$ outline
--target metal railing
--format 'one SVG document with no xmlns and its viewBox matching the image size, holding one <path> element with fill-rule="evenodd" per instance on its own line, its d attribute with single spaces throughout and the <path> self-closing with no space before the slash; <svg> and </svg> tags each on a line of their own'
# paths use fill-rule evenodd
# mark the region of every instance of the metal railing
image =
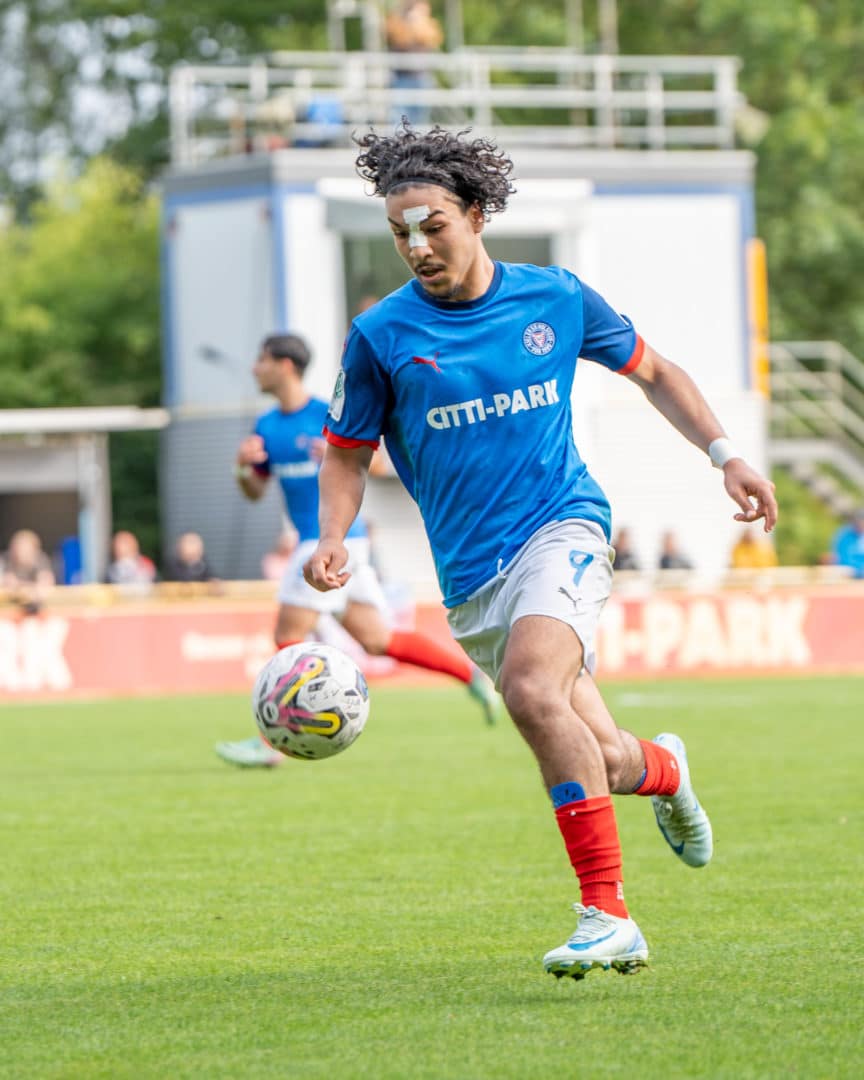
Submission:
<svg viewBox="0 0 864 1080">
<path fill-rule="evenodd" d="M 864 458 L 864 363 L 837 342 L 790 342 L 770 344 L 769 353 L 771 368 L 771 435 L 776 438 L 823 438 L 840 440 Z"/>
<path fill-rule="evenodd" d="M 786 466 L 824 502 L 839 514 L 846 513 L 859 501 L 849 487 L 864 489 L 864 363 L 835 341 L 800 342 L 790 341 L 769 345 L 771 398 L 770 411 L 770 455 L 773 463 Z"/>
<path fill-rule="evenodd" d="M 417 123 L 468 124 L 482 131 L 506 127 L 508 145 L 529 144 L 608 148 L 732 148 L 735 118 L 743 99 L 737 87 L 738 60 L 733 57 L 691 57 L 580 55 L 561 49 L 528 48 L 521 50 L 462 50 L 451 53 L 418 54 L 378 52 L 279 52 L 243 65 L 178 65 L 172 73 L 170 90 L 172 157 L 176 166 L 189 166 L 217 156 L 269 149 L 282 145 L 343 145 L 358 128 L 392 126 L 404 111 Z M 398 86 L 399 72 L 423 77 L 424 86 Z"/>
</svg>

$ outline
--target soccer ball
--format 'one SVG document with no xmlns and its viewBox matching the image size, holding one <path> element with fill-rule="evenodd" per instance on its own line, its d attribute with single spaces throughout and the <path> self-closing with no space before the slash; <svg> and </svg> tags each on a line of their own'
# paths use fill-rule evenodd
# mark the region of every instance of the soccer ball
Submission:
<svg viewBox="0 0 864 1080">
<path fill-rule="evenodd" d="M 268 743 L 283 754 L 300 759 L 315 760 L 330 757 L 348 748 L 362 732 L 368 717 L 369 705 L 367 682 L 352 658 L 333 646 L 312 642 L 303 642 L 283 649 L 274 655 L 260 672 L 253 688 L 252 701 L 255 718 L 261 733 Z"/>
</svg>

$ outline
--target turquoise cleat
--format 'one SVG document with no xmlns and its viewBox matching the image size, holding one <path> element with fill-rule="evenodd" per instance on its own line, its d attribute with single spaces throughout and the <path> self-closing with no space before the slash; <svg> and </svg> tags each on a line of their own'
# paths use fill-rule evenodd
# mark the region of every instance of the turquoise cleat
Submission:
<svg viewBox="0 0 864 1080">
<path fill-rule="evenodd" d="M 279 765 L 285 760 L 285 756 L 271 747 L 258 736 L 253 736 L 245 740 L 233 742 L 221 742 L 215 745 L 216 754 L 225 761 L 238 767 L 249 768 L 271 768 Z"/>
<path fill-rule="evenodd" d="M 665 839 L 676 855 L 690 867 L 702 867 L 709 862 L 713 853 L 713 840 L 711 824 L 706 813 L 699 803 L 692 786 L 684 743 L 676 734 L 663 733 L 654 738 L 653 742 L 663 747 L 675 756 L 678 763 L 680 777 L 678 791 L 672 796 L 652 796 L 651 800 L 658 826 Z"/>
</svg>

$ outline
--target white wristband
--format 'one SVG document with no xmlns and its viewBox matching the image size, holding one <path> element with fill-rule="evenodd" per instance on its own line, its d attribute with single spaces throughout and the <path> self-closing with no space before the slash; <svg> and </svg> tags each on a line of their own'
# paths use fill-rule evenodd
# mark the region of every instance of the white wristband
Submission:
<svg viewBox="0 0 864 1080">
<path fill-rule="evenodd" d="M 713 440 L 709 445 L 708 450 L 708 454 L 712 463 L 715 468 L 721 469 L 733 458 L 741 456 L 733 447 L 729 439 L 725 437 L 721 437 Z"/>
<path fill-rule="evenodd" d="M 233 471 L 234 478 L 238 480 L 246 479 L 252 475 L 253 469 L 249 464 L 235 464 Z"/>
</svg>

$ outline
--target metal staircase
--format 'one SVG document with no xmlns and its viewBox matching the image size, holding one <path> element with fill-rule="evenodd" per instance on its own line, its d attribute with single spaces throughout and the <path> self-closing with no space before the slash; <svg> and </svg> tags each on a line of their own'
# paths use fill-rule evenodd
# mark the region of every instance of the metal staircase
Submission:
<svg viewBox="0 0 864 1080">
<path fill-rule="evenodd" d="M 772 465 L 785 467 L 836 514 L 845 516 L 864 503 L 864 363 L 837 342 L 827 341 L 805 342 L 788 341 L 769 345 L 771 398 L 769 453 Z"/>
</svg>

